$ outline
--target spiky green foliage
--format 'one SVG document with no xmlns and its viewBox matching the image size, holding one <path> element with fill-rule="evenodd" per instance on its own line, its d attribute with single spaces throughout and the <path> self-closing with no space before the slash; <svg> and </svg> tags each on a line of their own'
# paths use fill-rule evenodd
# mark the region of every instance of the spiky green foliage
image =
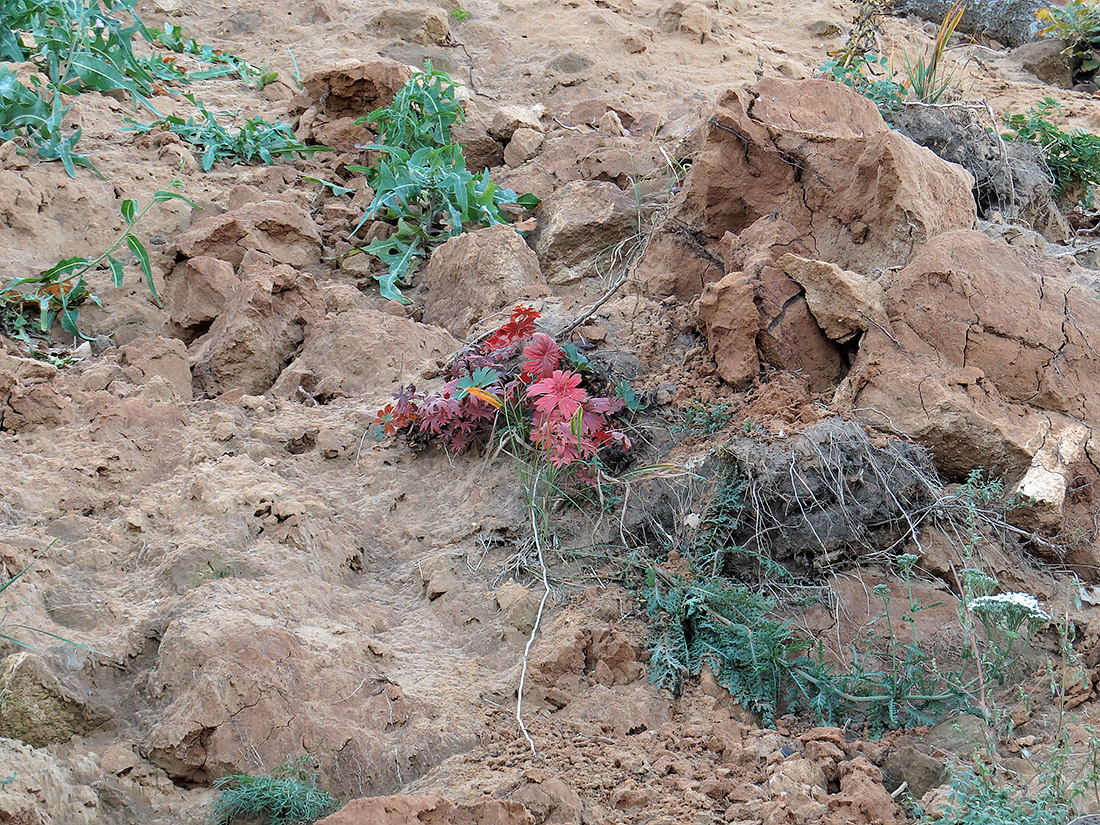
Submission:
<svg viewBox="0 0 1100 825">
<path fill-rule="evenodd" d="M 465 118 L 455 94 L 458 85 L 444 72 L 435 71 L 428 60 L 425 70 L 408 81 L 390 105 L 356 121 L 374 125 L 378 130 L 378 142 L 368 147 L 381 153 L 378 162 L 371 167 L 349 166 L 349 170 L 364 174 L 375 195 L 350 235 L 354 236 L 369 220 L 382 220 L 394 224 L 394 232 L 357 250 L 377 256 L 386 266 L 386 273 L 377 277 L 383 297 L 408 304 L 400 289 L 434 246 L 475 226 L 488 226 L 509 222 L 510 218 L 501 206 L 508 204 L 536 207 L 538 199 L 531 195 L 518 196 L 514 191 L 496 186 L 485 171 L 477 176 L 466 168 L 462 147 L 452 142 L 451 127 Z"/>
<path fill-rule="evenodd" d="M 214 785 L 222 791 L 212 810 L 213 825 L 227 825 L 237 819 L 265 817 L 268 825 L 304 825 L 312 823 L 336 809 L 338 802 L 335 797 L 317 787 L 317 775 L 306 769 L 307 758 L 291 759 L 275 768 L 268 775 L 256 776 L 246 773 L 231 774 L 216 780 Z"/>
</svg>

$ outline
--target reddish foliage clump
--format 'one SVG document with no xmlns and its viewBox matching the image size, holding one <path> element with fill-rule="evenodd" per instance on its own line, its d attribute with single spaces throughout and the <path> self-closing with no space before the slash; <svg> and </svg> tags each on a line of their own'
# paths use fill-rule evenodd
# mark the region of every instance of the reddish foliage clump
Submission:
<svg viewBox="0 0 1100 825">
<path fill-rule="evenodd" d="M 438 393 L 419 394 L 411 387 L 402 387 L 374 419 L 380 435 L 415 434 L 441 438 L 448 447 L 460 451 L 486 438 L 495 430 L 519 427 L 556 468 L 584 463 L 576 468 L 583 477 L 588 477 L 588 464 L 598 460 L 599 450 L 613 445 L 625 453 L 633 445 L 628 436 L 616 427 L 611 417 L 625 409 L 624 401 L 617 397 L 591 396 L 583 386 L 584 376 L 572 368 L 561 346 L 550 335 L 535 331 L 535 322 L 541 315 L 532 308 L 517 305 L 510 317 L 488 340 L 461 353 L 452 366 L 452 377 Z"/>
</svg>

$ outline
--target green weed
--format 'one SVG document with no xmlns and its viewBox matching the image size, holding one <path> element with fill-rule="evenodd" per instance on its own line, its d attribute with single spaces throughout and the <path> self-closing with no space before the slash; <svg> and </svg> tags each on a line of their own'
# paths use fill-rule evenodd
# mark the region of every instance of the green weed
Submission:
<svg viewBox="0 0 1100 825">
<path fill-rule="evenodd" d="M 355 251 L 373 254 L 386 265 L 386 273 L 377 277 L 383 297 L 408 304 L 401 291 L 420 260 L 427 257 L 435 246 L 473 226 L 487 226 L 510 222 L 503 204 L 537 207 L 538 199 L 531 195 L 518 196 L 512 190 L 496 187 L 486 171 L 477 176 L 466 168 L 462 148 L 452 142 L 451 127 L 465 117 L 455 94 L 457 84 L 444 72 L 434 71 L 429 60 L 424 71 L 411 78 L 391 104 L 357 121 L 374 125 L 378 131 L 378 143 L 365 147 L 381 153 L 376 166 L 348 166 L 349 171 L 363 173 L 376 194 L 350 235 L 354 236 L 369 220 L 383 220 L 395 225 L 391 236 L 378 239 Z"/>
<path fill-rule="evenodd" d="M 331 794 L 317 788 L 317 775 L 306 770 L 307 757 L 290 760 L 273 769 L 269 775 L 257 776 L 246 773 L 231 774 L 215 781 L 214 786 L 222 791 L 211 814 L 214 825 L 227 825 L 237 819 L 249 819 L 255 817 L 266 817 L 267 825 L 307 825 L 334 811 L 339 803 Z"/>
<path fill-rule="evenodd" d="M 100 306 L 100 300 L 89 290 L 85 275 L 98 270 L 109 270 L 114 286 L 121 287 L 124 276 L 124 264 L 115 251 L 124 244 L 136 260 L 155 301 L 160 304 L 153 279 L 148 251 L 133 230 L 154 204 L 172 200 L 181 200 L 196 208 L 195 204 L 176 191 L 160 190 L 153 193 L 151 201 L 139 211 L 137 200 L 127 199 L 122 202 L 120 213 L 125 223 L 125 229 L 108 247 L 93 258 L 77 257 L 65 259 L 35 276 L 18 278 L 0 289 L 0 330 L 19 341 L 30 343 L 30 334 L 47 337 L 56 320 L 65 331 L 78 338 L 84 338 L 77 325 L 80 305 L 88 300 Z"/>
<path fill-rule="evenodd" d="M 1086 201 L 1090 201 L 1092 196 L 1089 190 L 1100 184 L 1100 137 L 1079 129 L 1067 133 L 1049 120 L 1048 116 L 1062 109 L 1055 99 L 1048 97 L 1026 114 L 1010 115 L 1005 121 L 1009 131 L 1005 137 L 1011 140 L 1034 144 L 1043 150 L 1045 159 L 1056 186 L 1056 195 L 1061 196 L 1071 187 L 1076 185 L 1084 188 Z"/>
<path fill-rule="evenodd" d="M 1077 803 L 1096 783 L 1092 776 L 1070 781 L 1066 776 L 1068 746 L 1055 748 L 1049 759 L 1038 761 L 1039 773 L 1031 783 L 1024 783 L 1019 776 L 998 766 L 979 763 L 972 765 L 954 764 L 949 767 L 948 802 L 950 809 L 946 819 L 925 815 L 919 821 L 925 825 L 948 821 L 957 825 L 1049 825 L 1053 823 L 1069 823 L 1078 813 Z"/>
<path fill-rule="evenodd" d="M 224 127 L 201 101 L 192 95 L 184 94 L 198 109 L 201 119 L 170 116 L 145 124 L 128 119 L 129 129 L 142 134 L 160 130 L 177 134 L 192 146 L 199 155 L 202 170 L 209 171 L 215 162 L 250 163 L 261 161 L 270 166 L 276 157 L 289 155 L 310 156 L 318 152 L 332 151 L 328 147 L 317 145 L 306 145 L 295 138 L 290 126 L 285 123 L 270 123 L 259 117 L 250 118 L 238 130 Z"/>
<path fill-rule="evenodd" d="M 852 56 L 846 64 L 836 59 L 825 63 L 819 70 L 825 77 L 844 84 L 873 101 L 884 115 L 900 108 L 905 100 L 907 91 L 904 85 L 892 81 L 892 72 L 887 58 L 882 55 L 858 54 Z"/>
</svg>

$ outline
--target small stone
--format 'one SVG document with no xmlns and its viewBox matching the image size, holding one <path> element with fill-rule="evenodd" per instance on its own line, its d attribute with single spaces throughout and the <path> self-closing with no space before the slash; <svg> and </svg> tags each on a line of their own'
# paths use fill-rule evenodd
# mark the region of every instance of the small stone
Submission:
<svg viewBox="0 0 1100 825">
<path fill-rule="evenodd" d="M 514 105 L 501 107 L 494 115 L 488 133 L 499 141 L 509 141 L 518 129 L 525 128 L 537 131 L 541 131 L 542 126 L 536 112 L 529 107 Z"/>
</svg>

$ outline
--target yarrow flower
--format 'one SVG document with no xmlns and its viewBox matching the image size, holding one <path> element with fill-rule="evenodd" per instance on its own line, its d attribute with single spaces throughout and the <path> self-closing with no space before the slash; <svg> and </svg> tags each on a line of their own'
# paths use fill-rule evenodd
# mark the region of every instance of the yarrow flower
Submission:
<svg viewBox="0 0 1100 825">
<path fill-rule="evenodd" d="M 1035 597 L 1026 593 L 1015 592 L 1009 593 L 982 596 L 974 599 L 968 604 L 968 610 L 974 614 L 992 616 L 999 614 L 1021 619 L 1026 619 L 1030 622 L 1048 621 L 1052 618 L 1041 606 Z"/>
</svg>

